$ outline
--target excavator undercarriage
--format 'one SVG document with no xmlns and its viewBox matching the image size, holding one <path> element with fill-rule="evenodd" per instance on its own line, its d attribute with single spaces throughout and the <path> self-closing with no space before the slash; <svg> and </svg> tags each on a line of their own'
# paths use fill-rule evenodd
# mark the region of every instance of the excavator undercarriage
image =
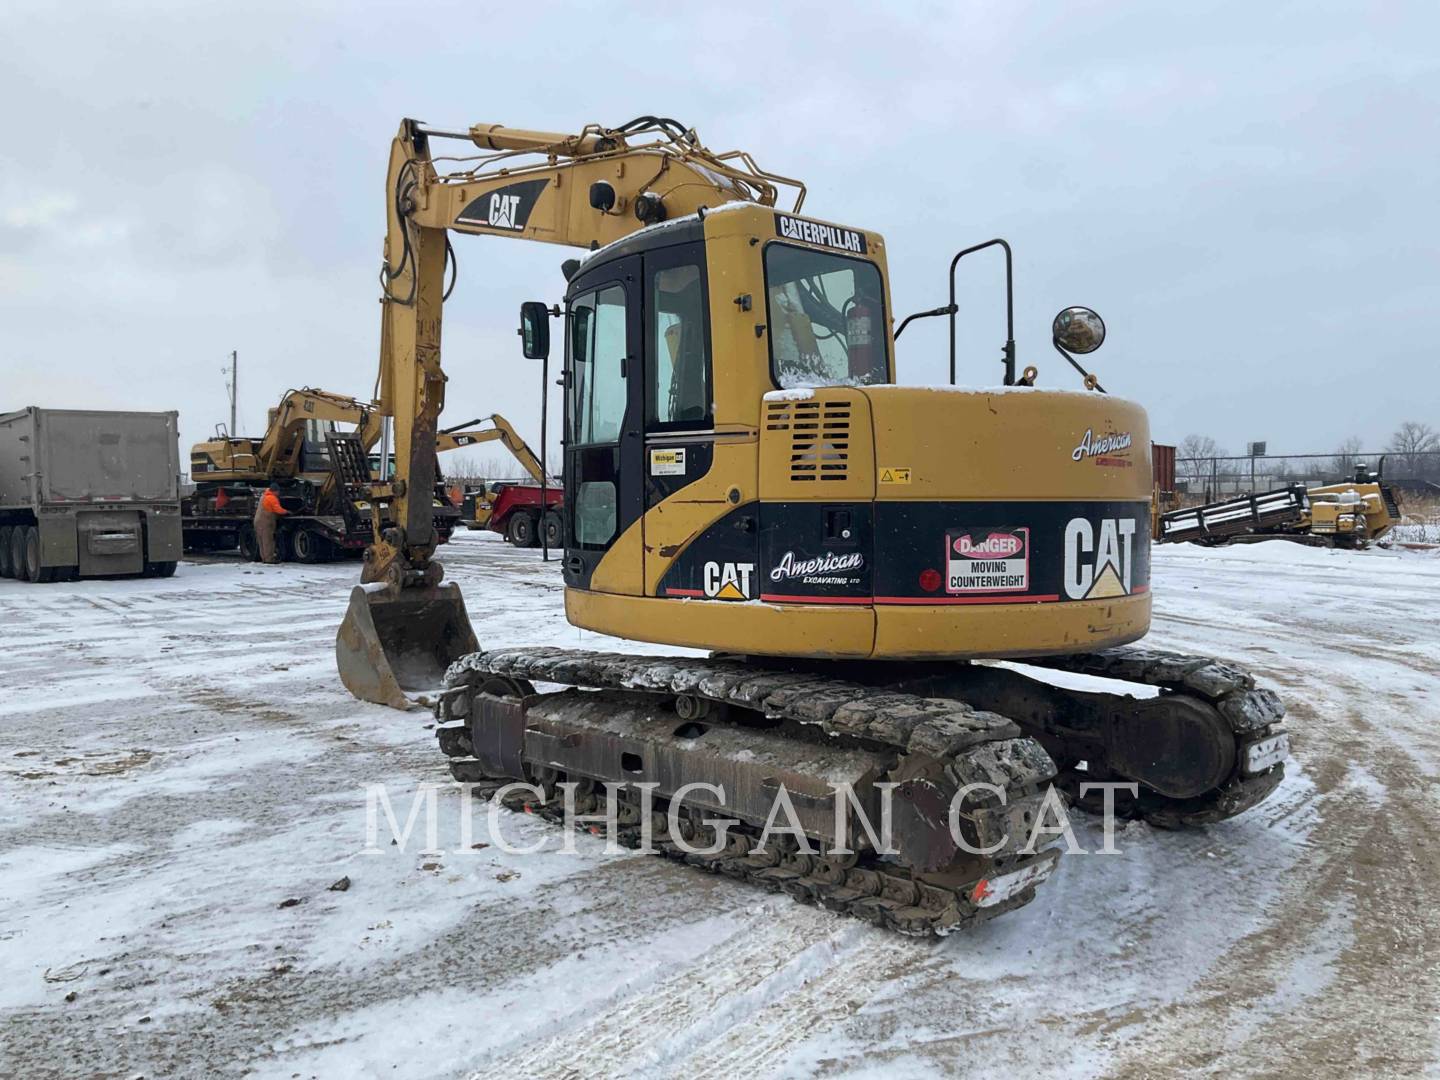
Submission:
<svg viewBox="0 0 1440 1080">
<path fill-rule="evenodd" d="M 475 652 L 452 664 L 436 709 L 438 739 L 456 778 L 490 795 L 517 781 L 534 786 L 508 795 L 506 805 L 564 823 L 595 813 L 607 784 L 618 788 L 617 835 L 626 846 L 641 846 L 706 870 L 723 873 L 909 934 L 943 935 L 1027 903 L 1054 868 L 1065 800 L 1048 794 L 1052 784 L 1081 807 L 1103 813 L 1107 796 L 1115 813 L 1165 827 L 1211 824 L 1243 812 L 1268 796 L 1283 778 L 1288 737 L 1277 727 L 1284 709 L 1245 672 L 1212 660 L 1138 648 L 1033 660 L 1040 665 L 1126 683 L 1153 696 L 1066 689 L 986 664 L 847 666 L 844 675 L 865 674 L 864 684 L 817 665 L 767 665 L 766 658 L 649 657 L 553 648 Z M 843 784 L 869 822 L 881 821 L 880 791 L 891 786 L 891 844 L 883 853 L 863 831 L 837 831 L 835 808 Z M 783 799 L 810 845 L 791 834 L 764 835 Z M 577 783 L 582 799 L 566 808 L 556 789 Z M 718 785 L 724 793 L 698 796 L 687 785 Z M 684 797 L 683 810 L 671 814 L 668 800 Z M 535 682 L 562 688 L 536 694 Z"/>
<path fill-rule="evenodd" d="M 660 853 L 911 934 L 945 934 L 1024 904 L 1053 869 L 1059 851 L 1030 848 L 1031 834 L 1040 819 L 1055 764 L 1013 722 L 969 705 L 729 660 L 631 656 L 557 649 L 473 653 L 452 666 L 438 707 L 440 743 L 458 780 L 494 787 L 521 778 L 540 789 L 516 805 L 562 821 L 565 809 L 554 788 L 564 781 L 580 782 L 590 798 L 576 810 L 593 814 L 601 784 L 624 785 L 621 842 L 640 845 L 640 790 L 649 795 L 653 848 Z M 882 856 L 858 824 L 861 814 L 883 841 L 879 785 L 890 785 L 893 850 Z M 805 835 L 783 834 L 756 847 L 781 800 Z M 837 797 L 850 807 L 847 832 L 837 831 Z M 532 680 L 567 688 L 535 695 Z M 707 794 L 689 785 L 713 785 Z"/>
</svg>

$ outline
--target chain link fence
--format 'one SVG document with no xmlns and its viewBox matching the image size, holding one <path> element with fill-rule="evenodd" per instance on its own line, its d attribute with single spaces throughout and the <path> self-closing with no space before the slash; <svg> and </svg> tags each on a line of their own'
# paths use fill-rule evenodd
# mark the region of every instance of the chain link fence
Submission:
<svg viewBox="0 0 1440 1080">
<path fill-rule="evenodd" d="M 1296 484 L 1314 487 L 1353 479 L 1357 466 L 1363 465 L 1372 470 L 1383 468 L 1383 478 L 1402 493 L 1419 497 L 1440 498 L 1440 451 L 1422 451 L 1407 453 L 1376 451 L 1347 453 L 1314 453 L 1256 457 L 1240 456 L 1176 457 L 1176 488 L 1186 503 L 1208 502 L 1234 495 L 1266 492 Z"/>
</svg>

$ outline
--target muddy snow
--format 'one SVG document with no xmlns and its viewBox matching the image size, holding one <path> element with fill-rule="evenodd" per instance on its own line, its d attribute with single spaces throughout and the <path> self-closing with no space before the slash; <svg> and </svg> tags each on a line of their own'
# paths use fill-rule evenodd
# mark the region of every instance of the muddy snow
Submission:
<svg viewBox="0 0 1440 1080">
<path fill-rule="evenodd" d="M 334 675 L 333 638 L 357 566 L 261 567 L 225 560 L 183 564 L 174 579 L 29 585 L 0 580 L 0 1072 L 6 1075 L 519 1076 L 1073 1075 L 1078 1076 L 1433 1074 L 1440 1065 L 1440 922 L 1434 899 L 1440 888 L 1440 557 L 1423 553 L 1339 552 L 1272 543 L 1226 549 L 1157 549 L 1153 644 L 1242 662 L 1287 700 L 1295 759 L 1276 797 L 1243 817 L 1200 833 L 1122 827 L 1116 856 L 1070 855 L 1030 907 L 940 944 L 913 942 L 650 857 L 606 853 L 599 839 L 579 837 L 576 854 L 510 854 L 487 842 L 484 808 L 467 836 L 425 713 L 402 714 L 351 700 Z M 575 630 L 564 622 L 558 567 L 481 534 L 464 534 L 443 553 L 484 642 L 646 649 Z M 385 784 L 402 830 L 418 784 L 438 784 L 436 851 L 426 850 L 423 819 L 401 847 L 381 809 L 369 836 L 366 789 Z M 524 816 L 504 815 L 508 843 L 560 845 L 558 830 Z M 1098 826 L 1074 816 L 1082 845 L 1101 847 Z"/>
</svg>

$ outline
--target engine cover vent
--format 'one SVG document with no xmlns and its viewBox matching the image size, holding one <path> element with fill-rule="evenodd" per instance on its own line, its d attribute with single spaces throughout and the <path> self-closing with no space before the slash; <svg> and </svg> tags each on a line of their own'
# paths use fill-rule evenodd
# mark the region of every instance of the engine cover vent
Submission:
<svg viewBox="0 0 1440 1080">
<path fill-rule="evenodd" d="M 767 402 L 766 427 L 768 431 L 788 431 L 790 435 L 790 480 L 795 481 L 844 481 L 849 473 L 852 404 L 848 401 L 808 401 Z"/>
</svg>

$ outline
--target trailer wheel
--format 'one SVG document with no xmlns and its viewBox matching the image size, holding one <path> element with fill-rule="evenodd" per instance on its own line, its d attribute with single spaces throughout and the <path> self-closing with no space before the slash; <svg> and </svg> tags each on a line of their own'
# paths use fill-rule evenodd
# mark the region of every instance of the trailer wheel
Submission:
<svg viewBox="0 0 1440 1080">
<path fill-rule="evenodd" d="M 324 538 L 306 529 L 298 529 L 291 537 L 290 547 L 295 559 L 302 563 L 312 564 L 327 561 L 329 554 L 329 544 Z"/>
<path fill-rule="evenodd" d="M 174 561 L 157 562 L 147 563 L 145 572 L 147 576 L 163 578 L 168 578 L 174 576 L 178 563 Z"/>
<path fill-rule="evenodd" d="M 563 547 L 563 524 L 559 513 L 553 510 L 546 512 L 543 519 L 544 537 L 545 544 L 552 549 Z"/>
<path fill-rule="evenodd" d="M 252 525 L 245 525 L 239 530 L 238 541 L 238 547 L 243 557 L 248 561 L 255 562 L 259 561 L 260 555 L 258 540 Z"/>
<path fill-rule="evenodd" d="M 13 527 L 4 525 L 0 530 L 0 579 L 15 577 L 14 568 L 10 549 Z"/>
<path fill-rule="evenodd" d="M 537 542 L 537 525 L 535 516 L 527 511 L 515 511 L 506 526 L 506 538 L 512 545 L 522 548 L 534 547 Z"/>
<path fill-rule="evenodd" d="M 27 526 L 16 526 L 12 529 L 9 547 L 13 578 L 20 581 L 29 581 L 27 562 Z"/>
<path fill-rule="evenodd" d="M 55 568 L 41 566 L 41 546 L 38 528 L 30 525 L 23 530 L 24 575 L 27 580 L 33 583 L 51 583 L 55 576 Z"/>
<path fill-rule="evenodd" d="M 12 528 L 9 547 L 12 576 L 18 581 L 28 581 L 27 562 L 27 547 L 26 543 L 27 531 L 27 526 L 16 526 Z"/>
</svg>

